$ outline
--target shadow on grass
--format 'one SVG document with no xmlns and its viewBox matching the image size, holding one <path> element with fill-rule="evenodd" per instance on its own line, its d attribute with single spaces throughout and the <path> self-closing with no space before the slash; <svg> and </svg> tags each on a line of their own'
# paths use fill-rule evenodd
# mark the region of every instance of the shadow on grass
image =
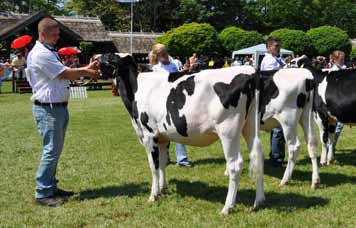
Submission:
<svg viewBox="0 0 356 228">
<path fill-rule="evenodd" d="M 348 183 L 356 183 L 356 177 L 344 175 L 345 174 L 335 173 L 319 173 L 321 179 L 321 183 L 322 185 L 331 186 L 335 186 Z M 310 182 L 311 184 L 312 176 L 312 172 L 302 171 L 294 169 L 292 177 L 292 181 L 294 180 Z M 268 165 L 266 165 L 264 171 L 265 175 L 271 176 L 277 178 L 282 179 L 285 169 L 285 167 L 281 168 L 276 168 L 272 166 Z"/>
<path fill-rule="evenodd" d="M 226 162 L 224 158 L 205 158 L 207 159 L 202 159 L 194 161 L 193 163 L 195 166 L 209 164 L 225 164 Z"/>
<path fill-rule="evenodd" d="M 266 197 L 266 201 L 264 205 L 265 208 L 270 208 L 283 211 L 297 209 L 306 209 L 311 207 L 320 206 L 324 206 L 329 203 L 329 199 L 313 196 L 304 196 L 299 194 L 291 193 L 265 192 Z M 170 181 L 170 184 L 176 184 L 177 194 L 183 197 L 191 197 L 212 202 L 216 202 L 224 204 L 226 198 L 228 186 L 224 187 L 210 186 L 206 183 L 198 181 L 192 182 L 174 179 Z M 242 204 L 246 206 L 253 207 L 255 196 L 255 190 L 247 189 L 238 190 L 237 197 L 237 203 Z"/>
<path fill-rule="evenodd" d="M 336 150 L 335 154 L 335 158 L 337 161 L 337 165 L 343 166 L 344 165 L 349 165 L 356 166 L 356 149 L 345 149 L 343 150 Z M 311 165 L 311 158 L 310 160 L 309 156 L 306 156 L 302 159 L 297 161 L 297 165 Z M 320 155 L 318 158 L 318 162 L 320 163 Z M 318 152 L 321 153 L 321 151 Z"/>
<path fill-rule="evenodd" d="M 78 194 L 80 195 L 75 198 L 75 199 L 80 200 L 87 200 L 99 198 L 108 198 L 120 196 L 124 196 L 133 197 L 138 195 L 147 194 L 148 191 L 149 193 L 149 187 L 148 183 L 136 184 L 131 184 L 133 183 L 129 184 L 126 184 L 118 186 L 108 186 L 96 189 L 92 189 L 83 191 Z"/>
</svg>

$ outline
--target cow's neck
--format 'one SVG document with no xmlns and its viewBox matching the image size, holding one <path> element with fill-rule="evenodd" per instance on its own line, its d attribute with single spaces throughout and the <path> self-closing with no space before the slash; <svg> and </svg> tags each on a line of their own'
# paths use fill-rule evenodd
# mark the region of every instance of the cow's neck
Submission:
<svg viewBox="0 0 356 228">
<path fill-rule="evenodd" d="M 135 98 L 135 94 L 137 90 L 137 77 L 138 73 L 137 71 L 137 67 L 133 65 L 129 65 L 128 67 L 123 70 L 120 71 L 120 76 L 118 77 L 119 85 L 119 92 L 125 106 L 129 113 L 132 118 L 137 119 L 137 110 Z"/>
</svg>

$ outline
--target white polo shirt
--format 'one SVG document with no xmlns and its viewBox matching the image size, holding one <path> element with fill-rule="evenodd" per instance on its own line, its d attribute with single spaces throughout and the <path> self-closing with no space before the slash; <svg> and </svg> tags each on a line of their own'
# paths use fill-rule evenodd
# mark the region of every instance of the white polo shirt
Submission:
<svg viewBox="0 0 356 228">
<path fill-rule="evenodd" d="M 152 70 L 155 72 L 165 72 L 172 73 L 180 71 L 182 67 L 182 63 L 180 61 L 169 56 L 169 64 L 163 64 L 160 62 L 152 67 Z"/>
<path fill-rule="evenodd" d="M 37 40 L 36 43 L 28 55 L 27 60 L 26 77 L 28 81 L 32 88 L 33 94 L 31 98 L 32 101 L 37 100 L 43 103 L 55 103 L 64 102 L 68 101 L 69 97 L 69 90 L 70 84 L 69 80 L 59 78 L 58 75 L 68 68 L 62 64 L 58 55 L 53 49 L 52 51 L 50 46 L 46 46 Z"/>
<path fill-rule="evenodd" d="M 261 63 L 260 70 L 263 71 L 277 70 L 283 68 L 283 67 L 285 64 L 285 63 L 282 59 L 272 55 L 273 54 L 267 53 L 266 53 Z"/>
</svg>

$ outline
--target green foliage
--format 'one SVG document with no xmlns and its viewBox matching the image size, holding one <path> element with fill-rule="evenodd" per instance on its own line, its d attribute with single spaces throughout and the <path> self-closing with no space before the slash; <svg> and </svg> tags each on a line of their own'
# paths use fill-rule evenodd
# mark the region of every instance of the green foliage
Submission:
<svg viewBox="0 0 356 228">
<path fill-rule="evenodd" d="M 305 32 L 299 30 L 285 29 L 280 29 L 273 31 L 270 35 L 270 36 L 274 36 L 280 38 L 282 43 L 282 47 L 286 49 L 292 50 L 296 54 L 302 55 L 303 54 L 312 54 L 312 50 L 311 41 Z"/>
<path fill-rule="evenodd" d="M 92 42 L 85 41 L 81 41 L 79 45 L 80 47 L 80 48 L 84 54 L 90 54 L 92 51 L 94 46 Z"/>
<path fill-rule="evenodd" d="M 201 24 L 197 23 L 191 23 L 189 24 L 185 24 L 181 26 L 174 29 L 170 30 L 155 40 L 155 43 L 161 43 L 165 45 L 168 49 L 171 55 L 175 56 L 179 56 L 182 58 L 189 56 L 193 53 L 197 53 L 203 55 L 210 54 L 219 50 L 220 49 L 220 45 L 217 31 L 210 25 L 206 23 Z"/>
<path fill-rule="evenodd" d="M 353 59 L 355 59 L 356 61 L 356 48 L 352 48 L 352 50 L 350 54 L 350 58 Z"/>
<path fill-rule="evenodd" d="M 258 44 L 264 42 L 264 39 L 262 35 L 255 31 L 246 31 L 240 28 L 236 27 L 229 27 L 225 29 L 219 34 L 219 38 L 222 43 L 222 44 L 226 51 L 231 52 L 239 49 L 244 48 Z"/>
<path fill-rule="evenodd" d="M 344 51 L 347 55 L 350 53 L 352 46 L 351 40 L 347 33 L 339 28 L 331 26 L 322 26 L 316 28 L 310 29 L 307 34 L 312 43 L 312 45 L 315 51 L 314 55 L 322 55 L 326 56 L 335 50 L 340 50 Z"/>
<path fill-rule="evenodd" d="M 69 14 L 69 10 L 63 7 L 63 6 L 66 1 L 67 0 L 33 0 L 29 1 L 17 0 L 3 0 L 1 1 L 0 2 L 0 7 L 1 11 L 4 9 L 8 11 L 16 12 L 18 13 L 22 13 L 35 12 L 41 10 L 45 10 L 54 15 L 67 15 Z"/>
<path fill-rule="evenodd" d="M 191 170 L 171 165 L 167 166 L 167 190 L 155 203 L 148 203 L 152 178 L 144 148 L 139 142 L 131 123 L 131 120 L 120 98 L 111 96 L 111 90 L 97 91 L 88 91 L 88 99 L 72 99 L 69 106 L 70 118 L 63 152 L 58 165 L 57 175 L 59 187 L 76 192 L 63 207 L 57 208 L 42 207 L 34 205 L 35 176 L 41 154 L 41 141 L 33 119 L 32 105 L 29 101 L 31 94 L 11 94 L 11 82 L 3 82 L 4 93 L 0 95 L 0 114 L 2 121 L 0 132 L 0 163 L 1 171 L 0 190 L 0 227 L 142 227 L 146 228 L 156 227 L 200 227 L 205 228 L 230 227 L 353 227 L 355 223 L 356 190 L 355 186 L 356 172 L 356 159 L 355 146 L 356 128 L 345 127 L 338 143 L 339 151 L 335 154 L 337 163 L 320 168 L 322 187 L 315 191 L 310 188 L 312 168 L 305 143 L 301 143 L 301 149 L 297 159 L 295 170 L 289 185 L 282 188 L 278 184 L 285 169 L 275 168 L 267 163 L 264 168 L 266 203 L 263 208 L 253 211 L 253 205 L 255 194 L 255 179 L 249 177 L 248 167 L 249 163 L 248 149 L 245 142 L 241 140 L 241 155 L 244 161 L 240 179 L 236 205 L 229 216 L 221 216 L 219 213 L 223 206 L 227 192 L 228 178 L 223 176 L 226 166 L 221 143 L 216 143 L 204 148 L 187 146 L 188 156 L 195 166 Z M 266 159 L 268 157 L 271 133 L 260 131 Z M 171 159 L 174 160 L 174 145 L 172 142 L 170 148 Z"/>
</svg>

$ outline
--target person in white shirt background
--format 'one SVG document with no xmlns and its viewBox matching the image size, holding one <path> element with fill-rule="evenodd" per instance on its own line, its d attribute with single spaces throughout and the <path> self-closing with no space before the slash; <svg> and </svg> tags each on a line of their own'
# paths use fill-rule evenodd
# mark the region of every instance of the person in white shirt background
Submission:
<svg viewBox="0 0 356 228">
<path fill-rule="evenodd" d="M 54 48 L 60 37 L 60 32 L 58 22 L 50 18 L 42 18 L 38 25 L 38 40 L 28 55 L 27 62 L 26 77 L 32 88 L 33 94 L 31 98 L 34 104 L 32 109 L 36 125 L 41 136 L 43 147 L 41 160 L 36 175 L 35 203 L 39 205 L 54 207 L 62 205 L 66 200 L 66 198 L 72 196 L 74 192 L 61 190 L 57 186 L 56 171 L 59 159 L 63 148 L 66 130 L 69 118 L 67 107 L 69 96 L 69 80 L 74 80 L 78 79 L 82 76 L 88 76 L 95 79 L 98 75 L 98 64 L 97 60 L 85 67 L 79 68 L 68 68 L 61 63 L 59 57 Z"/>
<path fill-rule="evenodd" d="M 233 63 L 232 62 L 231 66 L 241 66 L 242 64 L 242 63 L 239 58 L 238 56 L 235 56 Z"/>
<path fill-rule="evenodd" d="M 337 71 L 342 70 L 347 68 L 345 64 L 345 53 L 341 51 L 337 50 L 330 55 L 331 61 L 331 68 L 328 69 L 328 71 Z M 335 151 L 337 142 L 344 126 L 343 123 L 339 122 L 338 121 L 336 127 L 335 132 L 335 136 L 333 144 L 334 151 Z"/>
<path fill-rule="evenodd" d="M 285 62 L 283 60 L 280 56 L 281 43 L 278 37 L 269 37 L 266 42 L 267 52 L 264 57 L 261 63 L 260 70 L 263 71 L 268 71 L 281 69 L 285 66 Z M 285 141 L 282 128 L 278 127 L 273 129 L 272 128 L 271 137 L 271 145 L 270 160 L 272 164 L 277 167 L 281 167 L 283 163 L 285 156 Z"/>
<path fill-rule="evenodd" d="M 176 59 L 173 59 L 169 54 L 166 47 L 162 44 L 156 44 L 155 46 L 154 44 L 152 51 L 151 51 L 149 56 L 150 60 L 150 63 L 154 72 L 166 72 L 171 73 L 178 72 L 183 70 L 183 66 L 180 60 Z M 184 145 L 182 144 L 176 143 L 175 149 L 176 155 L 176 161 L 178 166 L 186 167 L 190 167 L 192 166 L 190 161 L 188 161 L 186 149 Z M 184 66 L 185 69 L 188 66 Z"/>
</svg>

